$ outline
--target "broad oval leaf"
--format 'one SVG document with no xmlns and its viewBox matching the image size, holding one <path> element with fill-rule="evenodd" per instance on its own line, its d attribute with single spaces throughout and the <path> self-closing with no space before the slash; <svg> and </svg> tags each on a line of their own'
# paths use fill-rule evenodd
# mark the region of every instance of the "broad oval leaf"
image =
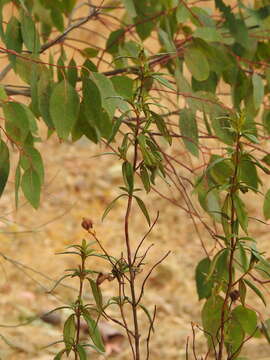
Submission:
<svg viewBox="0 0 270 360">
<path fill-rule="evenodd" d="M 184 56 L 185 62 L 189 70 L 195 79 L 199 81 L 203 81 L 207 79 L 208 78 L 210 73 L 210 69 L 209 64 L 207 58 L 201 50 L 195 47 L 190 47 L 185 50 Z"/>
<path fill-rule="evenodd" d="M 192 110 L 188 109 L 183 109 L 180 113 L 179 122 L 179 126 L 181 134 L 183 137 L 183 141 L 186 147 L 194 156 L 198 157 L 199 154 L 198 149 L 198 131 L 196 119 L 195 114 Z"/>
<path fill-rule="evenodd" d="M 207 281 L 207 279 L 211 263 L 210 259 L 207 257 L 200 261 L 196 268 L 196 272 L 195 275 L 197 292 L 199 299 L 200 300 L 204 298 L 208 299 L 211 295 L 213 284 L 212 280 L 211 279 Z"/>
<path fill-rule="evenodd" d="M 75 124 L 78 117 L 79 111 L 79 96 L 75 89 L 66 81 L 63 81 L 56 85 L 53 90 L 51 95 L 50 102 L 50 114 L 57 133 L 60 138 L 66 140 L 71 132 Z"/>
<path fill-rule="evenodd" d="M 250 335 L 254 334 L 255 331 L 257 326 L 257 317 L 256 312 L 241 305 L 238 305 L 232 312 L 232 317 L 235 317 L 240 324 L 244 331 Z"/>
<path fill-rule="evenodd" d="M 33 207 L 37 209 L 39 206 L 40 201 L 41 183 L 40 178 L 37 172 L 31 167 L 24 172 L 24 173 L 22 177 L 21 184 L 22 190 L 24 194 L 25 197 Z"/>
<path fill-rule="evenodd" d="M 33 132 L 35 132 L 37 128 L 36 122 L 33 114 L 29 108 L 22 104 L 15 102 L 9 102 L 4 104 L 3 109 L 5 117 L 5 122 L 6 130 L 10 137 L 16 141 L 23 143 L 27 137 L 30 129 Z"/>
<path fill-rule="evenodd" d="M 21 29 L 23 41 L 28 50 L 32 51 L 30 52 L 38 53 L 40 49 L 40 43 L 39 34 L 38 34 L 36 29 L 35 24 L 31 17 L 23 11 L 21 13 Z"/>
</svg>

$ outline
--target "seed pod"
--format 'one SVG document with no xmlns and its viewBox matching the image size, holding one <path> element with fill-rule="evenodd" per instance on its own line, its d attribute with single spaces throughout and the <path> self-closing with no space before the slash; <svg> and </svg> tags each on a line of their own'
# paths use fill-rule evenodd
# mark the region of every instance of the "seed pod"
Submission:
<svg viewBox="0 0 270 360">
<path fill-rule="evenodd" d="M 81 225 L 87 232 L 88 230 L 93 228 L 93 223 L 91 219 L 87 218 L 83 218 Z"/>
</svg>

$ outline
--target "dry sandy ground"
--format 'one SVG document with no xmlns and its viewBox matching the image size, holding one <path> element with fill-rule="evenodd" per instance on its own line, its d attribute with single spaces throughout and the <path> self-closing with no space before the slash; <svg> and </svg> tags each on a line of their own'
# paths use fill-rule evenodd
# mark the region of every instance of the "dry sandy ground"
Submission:
<svg viewBox="0 0 270 360">
<path fill-rule="evenodd" d="M 116 206 L 104 222 L 100 221 L 104 208 L 118 193 L 117 185 L 121 183 L 121 164 L 112 157 L 93 158 L 92 156 L 105 150 L 82 140 L 75 145 L 67 144 L 58 144 L 56 140 L 49 140 L 41 149 L 45 156 L 46 176 L 46 185 L 43 192 L 41 209 L 35 211 L 21 199 L 21 205 L 18 211 L 14 212 L 14 200 L 11 192 L 7 191 L 0 202 L 1 218 L 1 252 L 10 258 L 41 272 L 40 274 L 14 263 L 1 259 L 2 276 L 0 285 L 1 293 L 1 324 L 12 325 L 25 322 L 31 317 L 60 305 L 68 303 L 76 298 L 76 291 L 61 287 L 53 295 L 45 293 L 54 284 L 41 274 L 56 279 L 62 275 L 65 269 L 73 267 L 76 263 L 75 258 L 54 254 L 72 243 L 79 243 L 85 234 L 80 225 L 82 217 L 89 217 L 93 219 L 98 236 L 108 251 L 119 257 L 123 243 L 123 228 L 124 202 Z M 149 256 L 147 268 L 168 250 L 173 252 L 151 277 L 145 295 L 144 304 L 152 310 L 155 303 L 158 308 L 155 333 L 152 339 L 152 359 L 185 359 L 185 344 L 187 337 L 191 335 L 190 321 L 200 322 L 200 304 L 197 299 L 194 282 L 194 269 L 198 261 L 203 255 L 199 240 L 188 215 L 152 192 L 145 202 L 151 209 L 151 214 L 153 218 L 157 210 L 161 210 L 161 216 L 147 243 L 155 244 Z M 2 328 L 0 334 L 11 343 L 12 348 L 2 341 L 0 353 L 2 359 L 51 359 L 58 346 L 40 350 L 46 345 L 61 338 L 61 326 L 54 326 L 37 320 L 26 326 Z M 139 213 L 134 213 L 132 220 L 132 240 L 137 241 L 147 229 L 146 223 Z M 251 225 L 252 232 L 265 250 L 269 249 L 268 232 L 265 226 Z M 249 344 L 248 349 L 255 355 L 259 350 L 261 357 L 269 355 L 269 347 L 264 340 L 257 340 Z M 105 298 L 114 295 L 114 286 L 110 284 L 104 284 L 103 290 Z M 127 345 L 115 358 L 128 359 Z M 106 271 L 101 264 L 89 263 L 90 268 Z M 204 239 L 210 248 L 213 244 L 208 234 L 202 232 Z M 203 335 L 198 333 L 197 343 L 199 350 L 204 340 Z M 148 325 L 145 315 L 141 312 L 142 329 Z M 255 216 L 256 209 L 253 200 L 249 204 Z M 259 309 L 267 317 L 265 308 L 258 302 Z M 9 188 L 14 187 L 10 180 Z M 62 313 L 63 318 L 67 315 Z"/>
<path fill-rule="evenodd" d="M 59 286 L 53 294 L 47 294 L 56 279 L 63 275 L 65 269 L 76 266 L 76 258 L 54 254 L 71 244 L 79 242 L 86 235 L 80 225 L 82 217 L 92 217 L 99 238 L 110 253 L 119 256 L 123 248 L 124 239 L 123 223 L 125 203 L 121 201 L 101 224 L 101 217 L 107 204 L 119 194 L 118 185 L 121 185 L 121 163 L 111 156 L 93 157 L 106 150 L 83 140 L 74 145 L 58 143 L 57 139 L 53 138 L 40 145 L 40 150 L 44 154 L 46 173 L 46 181 L 42 196 L 41 208 L 35 211 L 21 199 L 19 209 L 16 213 L 14 209 L 13 184 L 11 177 L 6 192 L 0 202 L 1 223 L 0 228 L 0 252 L 8 258 L 1 258 L 0 299 L 0 324 L 10 326 L 0 328 L 0 358 L 4 360 L 43 360 L 52 359 L 59 346 L 43 349 L 47 344 L 61 339 L 61 325 L 56 326 L 37 320 L 25 326 L 15 326 L 26 322 L 32 317 L 61 305 L 76 300 L 76 290 Z M 187 337 L 191 335 L 191 321 L 200 323 L 200 311 L 202 304 L 198 302 L 195 289 L 194 274 L 195 266 L 204 255 L 192 222 L 187 214 L 152 192 L 145 200 L 153 219 L 159 209 L 161 214 L 157 224 L 145 245 L 153 243 L 144 274 L 151 265 L 171 249 L 171 255 L 156 270 L 150 278 L 143 303 L 152 310 L 155 303 L 158 309 L 154 334 L 152 338 L 152 359 L 180 360 L 185 359 L 185 346 Z M 250 354 L 250 359 L 269 359 L 270 346 L 262 339 L 249 342 L 246 352 Z M 251 225 L 251 234 L 256 237 L 261 249 L 270 251 L 267 227 L 254 221 Z M 136 212 L 132 216 L 131 234 L 133 242 L 137 242 L 147 230 L 147 225 L 140 213 Z M 250 198 L 249 203 L 252 216 L 263 216 L 255 198 Z M 198 228 L 209 249 L 213 246 L 212 240 L 198 222 Z M 105 298 L 115 295 L 113 284 L 109 283 L 102 286 Z M 121 352 L 113 356 L 119 360 L 130 359 L 126 342 Z M 198 353 L 203 353 L 204 335 L 198 332 L 197 340 Z M 250 299 L 251 303 L 255 303 L 265 318 L 269 317 L 269 309 L 265 309 L 260 303 Z M 140 313 L 141 328 L 145 329 L 148 323 L 144 313 Z M 88 267 L 106 271 L 102 264 L 90 262 Z M 165 184 L 158 183 L 158 188 L 170 193 Z M 11 73 L 5 82 L 12 83 L 15 79 Z M 182 145 L 177 142 L 175 151 L 182 152 Z M 269 179 L 264 180 L 264 189 L 269 188 Z M 85 36 L 83 31 L 73 36 Z M 76 283 L 64 282 L 76 288 Z M 189 157 L 183 156 L 184 160 L 190 163 Z M 68 314 L 61 312 L 62 320 Z M 180 202 L 179 194 L 174 194 Z"/>
</svg>

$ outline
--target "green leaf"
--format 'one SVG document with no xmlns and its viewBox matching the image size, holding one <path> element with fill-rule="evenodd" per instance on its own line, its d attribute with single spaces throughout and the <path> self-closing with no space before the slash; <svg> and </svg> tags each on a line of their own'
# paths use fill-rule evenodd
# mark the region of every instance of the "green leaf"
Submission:
<svg viewBox="0 0 270 360">
<path fill-rule="evenodd" d="M 229 319 L 228 323 L 225 324 L 226 331 L 225 336 L 225 343 L 227 350 L 228 354 L 234 354 L 234 352 L 236 357 L 239 354 L 241 349 L 241 345 L 244 339 L 245 334 L 239 322 L 232 316 L 233 317 Z"/>
<path fill-rule="evenodd" d="M 48 71 L 43 71 L 38 82 L 38 104 L 40 113 L 43 119 L 46 124 L 50 129 L 54 128 L 54 126 L 50 113 L 49 105 L 50 103 L 50 98 L 52 90 L 52 83 L 50 80 L 49 76 Z"/>
<path fill-rule="evenodd" d="M 134 196 L 136 200 L 138 205 L 143 213 L 146 219 L 149 226 L 151 225 L 151 222 L 149 214 L 147 209 L 144 203 L 139 197 L 135 196 Z"/>
<path fill-rule="evenodd" d="M 15 102 L 8 102 L 4 104 L 3 109 L 6 120 L 5 124 L 7 132 L 13 140 L 23 143 L 26 139 L 31 127 L 31 131 L 36 131 L 36 124 L 34 116 L 29 108 L 22 104 Z"/>
<path fill-rule="evenodd" d="M 44 168 L 42 159 L 40 154 L 38 150 L 30 146 L 25 146 L 20 158 L 20 164 L 25 171 L 31 168 L 32 169 L 38 174 L 40 180 L 41 186 L 44 182 Z"/>
<path fill-rule="evenodd" d="M 174 86 L 165 78 L 158 75 L 153 74 L 152 77 L 153 78 L 159 82 L 159 83 L 172 90 L 175 91 L 175 86 Z"/>
<path fill-rule="evenodd" d="M 132 17 L 136 17 L 137 14 L 136 11 L 135 5 L 133 0 L 122 0 L 122 2 L 130 16 Z"/>
<path fill-rule="evenodd" d="M 83 80 L 83 89 L 82 87 L 83 95 L 83 102 L 84 106 L 83 107 L 85 114 L 87 120 L 91 126 L 100 128 L 102 119 L 101 117 L 102 109 L 102 103 L 100 91 L 96 85 L 91 79 L 84 77 Z"/>
<path fill-rule="evenodd" d="M 246 286 L 243 280 L 241 279 L 240 278 L 239 284 L 239 288 L 240 300 L 243 306 L 245 306 L 246 294 L 247 291 Z"/>
<path fill-rule="evenodd" d="M 124 118 L 126 115 L 127 114 L 122 114 L 119 118 L 114 121 L 111 134 L 108 140 L 108 144 L 110 144 L 115 138 L 116 134 L 117 134 L 120 127 Z"/>
<path fill-rule="evenodd" d="M 106 208 L 104 212 L 102 217 L 102 221 L 104 220 L 107 215 L 113 207 L 117 201 L 119 199 L 124 196 L 128 196 L 126 194 L 122 194 L 120 195 L 113 200 Z"/>
<path fill-rule="evenodd" d="M 8 97 L 5 90 L 3 85 L 0 85 L 0 101 L 3 101 L 4 102 L 8 100 Z"/>
<path fill-rule="evenodd" d="M 82 50 L 80 50 L 81 54 L 85 57 L 90 58 L 95 58 L 97 55 L 99 51 L 99 49 L 97 49 L 88 47 Z"/>
<path fill-rule="evenodd" d="M 140 176 L 146 192 L 149 193 L 151 189 L 151 187 L 149 175 L 147 169 L 143 164 L 140 168 Z"/>
<path fill-rule="evenodd" d="M 97 284 L 96 282 L 89 278 L 87 278 L 90 284 L 92 291 L 97 307 L 98 310 L 101 311 L 102 311 L 103 302 L 102 295 L 100 288 Z"/>
<path fill-rule="evenodd" d="M 206 299 L 210 297 L 212 292 L 213 282 L 210 280 L 207 281 L 207 279 L 210 267 L 211 262 L 209 258 L 207 257 L 206 257 L 199 262 L 196 268 L 195 276 L 196 282 L 197 293 L 200 300 L 204 298 L 206 298 Z"/>
<path fill-rule="evenodd" d="M 77 346 L 77 351 L 79 355 L 79 359 L 82 360 L 87 360 L 87 355 L 85 350 L 84 347 L 79 344 Z"/>
<path fill-rule="evenodd" d="M 258 179 L 256 167 L 253 162 L 251 158 L 247 155 L 245 155 L 241 157 L 241 158 L 239 166 L 240 172 L 240 180 L 242 181 L 256 190 L 258 189 L 258 184 L 259 180 Z"/>
<path fill-rule="evenodd" d="M 265 195 L 264 200 L 263 210 L 264 216 L 266 220 L 270 219 L 270 188 Z"/>
<path fill-rule="evenodd" d="M 155 113 L 151 111 L 152 116 L 158 129 L 163 136 L 166 141 L 171 145 L 172 143 L 172 137 L 171 137 L 166 125 L 165 121 L 164 120 L 160 115 Z"/>
<path fill-rule="evenodd" d="M 71 85 L 71 86 L 75 88 L 78 78 L 78 72 L 76 63 L 74 59 L 72 58 L 69 63 L 68 66 L 67 73 L 67 77 L 68 81 Z"/>
<path fill-rule="evenodd" d="M 33 168 L 28 168 L 24 173 L 22 177 L 21 186 L 25 197 L 34 208 L 36 209 L 39 207 L 40 199 L 41 185 L 40 178 L 38 174 Z"/>
<path fill-rule="evenodd" d="M 18 163 L 15 174 L 15 205 L 17 210 L 18 208 L 18 203 L 19 203 L 18 199 L 19 189 L 21 182 L 21 175 L 20 164 Z"/>
<path fill-rule="evenodd" d="M 63 349 L 57 353 L 53 360 L 60 360 L 64 354 L 66 350 L 67 349 Z"/>
<path fill-rule="evenodd" d="M 124 36 L 125 32 L 123 29 L 119 29 L 110 33 L 110 34 L 107 40 L 106 47 L 106 51 L 113 55 L 118 53 L 119 44 L 123 42 L 124 40 Z"/>
<path fill-rule="evenodd" d="M 208 42 L 222 42 L 223 40 L 223 38 L 219 31 L 214 27 L 205 26 L 205 27 L 197 27 L 193 34 L 194 37 L 200 38 L 205 41 Z"/>
<path fill-rule="evenodd" d="M 252 76 L 253 92 L 254 105 L 257 110 L 260 106 L 263 100 L 264 96 L 264 84 L 261 76 L 256 73 L 255 72 Z"/>
<path fill-rule="evenodd" d="M 254 334 L 255 331 L 257 326 L 257 317 L 256 312 L 241 305 L 239 305 L 233 310 L 231 315 L 237 319 L 237 320 L 241 325 L 244 331 L 250 335 Z"/>
<path fill-rule="evenodd" d="M 101 352 L 105 352 L 105 350 L 101 335 L 99 331 L 97 322 L 91 317 L 89 312 L 85 309 L 84 308 L 82 314 L 88 326 L 89 334 L 93 342 Z"/>
<path fill-rule="evenodd" d="M 21 29 L 23 41 L 25 45 L 28 50 L 34 53 L 38 53 L 40 50 L 40 44 L 39 35 L 36 30 L 34 21 L 33 21 L 31 17 L 23 11 L 21 11 Z"/>
<path fill-rule="evenodd" d="M 110 79 L 109 79 L 104 75 L 100 73 L 93 72 L 92 74 L 92 78 L 96 84 L 99 89 L 100 93 L 102 97 L 102 105 L 109 115 L 111 119 L 113 118 L 115 111 L 117 107 L 121 107 L 123 104 L 123 102 L 119 97 L 114 88 L 113 84 Z"/>
<path fill-rule="evenodd" d="M 267 109 L 265 109 L 262 116 L 264 128 L 269 135 L 270 133 L 270 111 Z"/>
<path fill-rule="evenodd" d="M 62 81 L 54 87 L 51 95 L 50 102 L 50 114 L 58 135 L 61 138 L 65 140 L 67 139 L 75 124 L 79 113 L 79 97 L 75 89 L 66 81 Z"/>
<path fill-rule="evenodd" d="M 9 150 L 7 146 L 3 140 L 0 140 L 0 196 L 1 196 L 5 188 L 8 178 L 10 169 Z"/>
<path fill-rule="evenodd" d="M 218 331 L 220 328 L 221 314 L 224 304 L 224 299 L 220 296 L 210 296 L 212 297 L 208 298 L 203 307 L 202 312 L 202 319 L 203 327 L 206 333 L 205 334 L 208 340 L 209 346 L 212 346 L 212 341 L 215 343 L 217 342 L 217 335 Z M 227 313 L 227 308 L 225 308 L 225 309 Z M 212 336 L 212 340 L 211 339 L 210 335 Z M 226 320 L 227 316 L 225 316 Z"/>
<path fill-rule="evenodd" d="M 75 323 L 75 315 L 73 314 L 69 316 L 64 325 L 63 333 L 63 337 L 66 348 L 66 353 L 68 356 L 70 352 L 74 343 L 76 330 Z"/>
<path fill-rule="evenodd" d="M 177 8 L 176 13 L 176 18 L 179 24 L 180 23 L 184 23 L 188 20 L 190 16 L 190 12 L 188 8 L 182 3 L 180 3 Z"/>
<path fill-rule="evenodd" d="M 237 219 L 239 222 L 243 230 L 247 233 L 248 233 L 247 229 L 248 225 L 248 215 L 246 210 L 245 205 L 241 199 L 236 195 L 234 195 L 233 199 L 235 208 L 236 210 Z"/>
<path fill-rule="evenodd" d="M 265 306 L 267 306 L 266 301 L 263 295 L 259 289 L 250 281 L 246 279 L 244 279 L 245 284 L 253 290 L 262 301 L 263 302 Z"/>
<path fill-rule="evenodd" d="M 210 73 L 210 69 L 209 64 L 207 58 L 201 50 L 193 46 L 191 46 L 186 49 L 184 53 L 184 59 L 187 66 L 189 70 L 195 79 L 199 81 L 203 81 L 207 79 L 208 78 Z"/>
<path fill-rule="evenodd" d="M 8 49 L 16 51 L 18 53 L 20 53 L 22 49 L 22 44 L 21 27 L 20 23 L 17 18 L 13 16 L 9 21 L 7 25 L 5 36 L 6 40 L 6 46 Z M 10 53 L 9 58 L 9 59 L 13 66 L 15 65 L 16 59 L 16 55 L 11 55 Z"/>
<path fill-rule="evenodd" d="M 130 78 L 126 76 L 114 76 L 110 78 L 112 79 L 111 80 L 115 90 L 117 93 L 118 94 L 125 99 L 126 98 L 131 98 L 133 94 L 133 80 Z"/>
<path fill-rule="evenodd" d="M 193 155 L 197 157 L 199 156 L 198 145 L 198 131 L 196 118 L 194 112 L 189 109 L 183 109 L 180 113 L 179 122 L 179 126 L 181 134 L 183 137 L 183 141 L 188 151 Z"/>
<path fill-rule="evenodd" d="M 133 192 L 134 182 L 134 177 L 133 168 L 131 164 L 127 161 L 125 161 L 122 165 L 122 173 L 124 181 L 126 186 L 129 190 L 129 193 L 131 193 Z"/>
<path fill-rule="evenodd" d="M 232 209 L 232 202 L 231 198 L 228 193 L 225 199 L 222 209 L 222 224 L 224 233 L 227 239 L 229 239 L 232 231 L 231 230 L 231 226 L 230 222 Z"/>
<path fill-rule="evenodd" d="M 63 16 L 61 12 L 57 7 L 52 7 L 51 10 L 51 18 L 54 26 L 61 32 L 65 31 L 64 30 L 64 21 Z"/>
</svg>

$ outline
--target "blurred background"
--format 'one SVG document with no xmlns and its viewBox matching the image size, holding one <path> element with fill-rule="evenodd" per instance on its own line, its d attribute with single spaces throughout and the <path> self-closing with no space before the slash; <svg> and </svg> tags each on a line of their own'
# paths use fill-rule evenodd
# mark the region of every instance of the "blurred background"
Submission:
<svg viewBox="0 0 270 360">
<path fill-rule="evenodd" d="M 102 224 L 101 217 L 106 207 L 119 193 L 118 186 L 122 185 L 121 163 L 116 157 L 108 155 L 99 156 L 109 150 L 105 147 L 93 144 L 83 138 L 75 143 L 60 143 L 56 136 L 46 139 L 46 131 L 41 126 L 40 131 L 44 141 L 38 146 L 43 155 L 46 172 L 46 180 L 42 195 L 41 207 L 36 211 L 20 197 L 19 209 L 15 211 L 14 189 L 13 177 L 10 176 L 8 188 L 0 200 L 0 264 L 1 268 L 0 287 L 0 358 L 12 360 L 50 360 L 60 347 L 56 345 L 46 348 L 48 344 L 60 340 L 63 322 L 67 315 L 66 311 L 61 311 L 51 318 L 30 320 L 35 317 L 76 299 L 76 282 L 64 281 L 53 293 L 49 293 L 56 280 L 65 273 L 65 269 L 74 267 L 78 260 L 72 256 L 56 255 L 72 243 L 80 243 L 83 238 L 91 240 L 81 226 L 82 217 L 91 218 L 98 237 L 109 253 L 118 257 L 123 250 L 124 232 L 123 222 L 126 203 L 119 201 Z M 157 305 L 155 332 L 152 337 L 152 359 L 184 360 L 187 338 L 192 339 L 191 322 L 200 324 L 200 312 L 202 304 L 198 301 L 194 278 L 195 266 L 204 256 L 198 232 L 209 250 L 214 248 L 214 242 L 199 221 L 196 223 L 197 232 L 189 215 L 180 207 L 186 205 L 180 194 L 166 184 L 158 181 L 157 190 L 175 199 L 176 206 L 153 191 L 144 199 L 153 220 L 160 210 L 160 218 L 144 246 L 154 244 L 147 259 L 146 271 L 170 249 L 171 254 L 151 275 L 144 296 L 144 305 L 151 310 Z M 115 28 L 115 20 L 105 16 L 101 21 L 94 21 L 71 33 L 66 50 L 68 57 L 74 57 L 79 65 L 84 60 L 76 48 L 95 47 L 104 47 L 104 37 Z M 107 346 L 108 358 L 129 359 L 128 343 L 122 330 L 113 325 L 112 329 L 105 329 L 106 333 L 112 331 L 113 335 L 108 337 Z M 253 220 L 250 226 L 250 233 L 257 239 L 260 250 L 270 251 L 268 226 Z M 256 359 L 259 352 L 261 358 L 269 359 L 269 346 L 263 338 L 250 341 L 246 349 L 250 358 Z M 139 241 L 148 229 L 145 219 L 139 212 L 133 212 L 131 228 L 132 241 Z M 175 141 L 173 148 L 168 151 L 181 157 L 181 161 L 193 169 L 198 168 L 198 162 L 188 155 L 180 141 Z M 262 218 L 262 212 L 257 199 L 249 197 L 249 207 L 252 216 Z M 5 78 L 5 84 L 26 85 L 11 71 Z M 113 296 L 115 288 L 112 283 L 106 282 L 101 286 L 105 297 Z M 203 333 L 197 332 L 196 339 L 199 354 L 203 354 L 205 341 Z M 88 266 L 103 272 L 107 270 L 103 263 L 89 261 Z M 212 223 L 209 217 L 200 210 L 195 196 L 189 195 L 192 201 L 206 222 Z M 264 318 L 268 318 L 270 314 L 260 303 L 256 303 Z M 157 47 L 154 36 L 146 45 L 151 50 Z M 16 11 L 13 7 L 6 8 L 4 20 L 9 18 L 11 13 Z M 141 311 L 140 320 L 145 327 L 149 324 L 145 314 Z M 81 7 L 76 13 L 76 17 L 85 16 L 85 8 Z M 211 7 L 213 2 L 199 2 L 197 6 Z M 269 186 L 269 178 L 264 174 L 264 185 L 265 191 Z M 110 65 L 102 63 L 101 67 L 104 71 L 110 69 Z M 55 46 L 53 51 L 57 54 L 60 50 L 60 46 Z M 188 192 L 192 190 L 187 181 L 185 185 Z M 18 156 L 14 151 L 14 165 Z M 99 355 L 91 354 L 91 358 L 99 358 Z M 250 298 L 248 302 L 254 305 L 254 300 Z M 4 57 L 0 65 L 5 66 Z M 27 103 L 30 99 L 20 98 Z M 80 43 L 71 39 L 80 39 Z M 121 9 L 118 17 L 122 16 Z"/>
</svg>

